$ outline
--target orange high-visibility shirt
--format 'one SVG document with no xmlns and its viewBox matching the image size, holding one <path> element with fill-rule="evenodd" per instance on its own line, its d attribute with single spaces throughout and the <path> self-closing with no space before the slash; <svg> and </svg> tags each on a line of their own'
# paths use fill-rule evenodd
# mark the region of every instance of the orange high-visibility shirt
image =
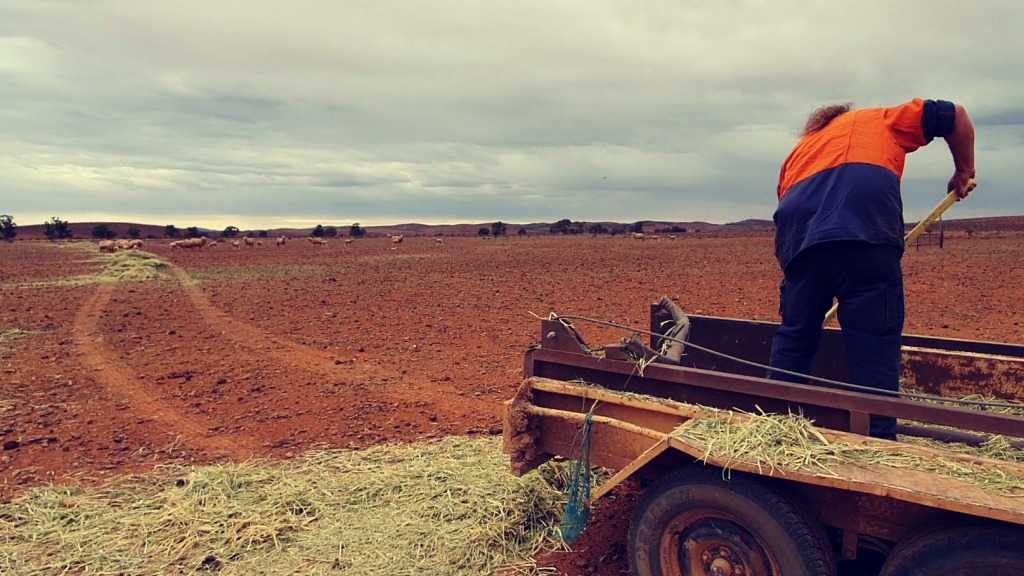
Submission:
<svg viewBox="0 0 1024 576">
<path fill-rule="evenodd" d="M 903 246 L 904 227 L 900 186 L 906 155 L 929 143 L 934 137 L 951 135 L 954 127 L 955 107 L 951 102 L 917 99 L 895 107 L 854 110 L 837 117 L 824 128 L 802 138 L 782 165 L 777 190 L 779 204 L 774 216 L 776 224 L 776 254 L 783 268 L 805 248 L 822 242 L 848 240 Z"/>
</svg>

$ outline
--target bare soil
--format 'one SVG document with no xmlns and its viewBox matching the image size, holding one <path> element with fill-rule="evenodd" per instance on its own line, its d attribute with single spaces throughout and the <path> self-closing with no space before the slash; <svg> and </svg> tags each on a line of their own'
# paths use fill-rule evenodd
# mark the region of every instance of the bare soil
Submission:
<svg viewBox="0 0 1024 576">
<path fill-rule="evenodd" d="M 0 484 L 0 502 L 8 501 L 29 487 L 51 482 L 92 481 L 130 472 L 143 472 L 163 462 L 205 463 L 254 457 L 285 458 L 315 447 L 357 448 L 453 435 L 472 436 L 501 434 L 501 403 L 513 395 L 522 378 L 523 351 L 539 340 L 540 321 L 533 315 L 575 314 L 646 328 L 649 304 L 666 294 L 690 313 L 776 321 L 779 273 L 769 235 L 700 239 L 691 234 L 673 242 L 589 237 L 447 238 L 442 246 L 427 237 L 409 238 L 395 247 L 386 238 L 331 242 L 323 249 L 297 239 L 278 249 L 270 240 L 262 248 L 171 251 L 165 242 L 147 241 L 144 248 L 169 262 L 165 279 L 147 282 L 94 283 L 79 280 L 103 267 L 84 243 L 13 242 L 0 244 Z M 1024 234 L 988 231 L 948 238 L 944 248 L 909 249 L 904 259 L 908 333 L 1024 344 L 1024 317 L 1020 305 L 1024 275 Z M 620 489 L 601 501 L 574 552 L 545 555 L 538 561 L 566 576 L 628 574 L 625 542 L 637 494 Z M 592 343 L 612 342 L 627 334 L 580 325 L 585 338 Z"/>
</svg>

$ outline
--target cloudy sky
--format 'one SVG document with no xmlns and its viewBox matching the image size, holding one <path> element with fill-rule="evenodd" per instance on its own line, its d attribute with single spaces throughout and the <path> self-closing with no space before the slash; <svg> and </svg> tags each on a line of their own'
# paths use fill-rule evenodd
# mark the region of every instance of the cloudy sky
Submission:
<svg viewBox="0 0 1024 576">
<path fill-rule="evenodd" d="M 1016 0 L 967 3 L 957 0 L 825 2 L 769 0 L 0 0 L 0 210 L 21 225 L 38 224 L 55 215 L 70 221 L 126 221 L 212 228 L 421 223 L 675 220 L 719 222 L 772 217 L 777 173 L 808 113 L 823 103 L 851 102 L 860 107 L 895 104 L 917 96 L 964 103 L 976 124 L 978 190 L 948 213 L 947 218 L 1023 214 L 1024 131 L 1024 6 Z M 904 180 L 905 216 L 917 220 L 941 200 L 953 168 L 945 142 L 939 140 L 909 157 Z"/>
</svg>

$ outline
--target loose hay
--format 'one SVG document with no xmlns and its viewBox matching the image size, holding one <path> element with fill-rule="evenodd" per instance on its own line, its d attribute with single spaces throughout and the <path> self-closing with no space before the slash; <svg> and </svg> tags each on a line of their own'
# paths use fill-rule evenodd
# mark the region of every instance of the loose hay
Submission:
<svg viewBox="0 0 1024 576">
<path fill-rule="evenodd" d="M 150 253 L 134 250 L 128 250 L 115 253 L 111 255 L 105 268 L 97 274 L 99 280 L 128 281 L 144 281 L 157 279 L 161 277 L 160 269 L 167 265 L 162 260 Z"/>
<path fill-rule="evenodd" d="M 104 267 L 96 273 L 67 277 L 43 281 L 34 281 L 0 285 L 9 288 L 77 287 L 103 282 L 134 281 L 146 281 L 159 279 L 165 276 L 160 270 L 166 266 L 165 262 L 153 254 L 139 250 L 127 250 L 111 254 L 99 252 L 97 245 L 93 243 L 76 243 L 67 245 L 57 245 L 57 248 L 77 250 L 90 256 L 93 261 L 102 263 Z"/>
<path fill-rule="evenodd" d="M 0 341 L 7 341 L 14 340 L 27 337 L 32 333 L 31 331 L 15 328 L 14 329 L 10 329 L 0 332 Z"/>
<path fill-rule="evenodd" d="M 530 558 L 542 549 L 559 547 L 557 529 L 565 497 L 535 472 L 516 479 L 508 473 L 509 462 L 496 439 L 450 438 L 427 444 L 379 447 L 363 451 L 319 451 L 274 466 L 261 460 L 244 464 L 191 468 L 164 466 L 149 475 L 101 488 L 54 487 L 35 490 L 0 509 L 0 573 L 30 575 L 70 572 L 96 574 L 149 573 L 188 573 L 211 570 L 224 574 L 482 575 L 502 570 L 502 574 L 530 574 L 538 571 Z"/>
<path fill-rule="evenodd" d="M 1024 495 L 1024 477 L 1007 473 L 998 469 L 940 457 L 925 457 L 893 449 L 880 449 L 827 440 L 807 419 L 797 415 L 758 414 L 745 417 L 699 420 L 677 433 L 701 441 L 706 448 L 705 458 L 711 456 L 724 459 L 731 463 L 743 463 L 756 466 L 763 473 L 784 472 L 790 470 L 837 475 L 835 470 L 838 465 L 849 464 L 919 470 L 943 477 L 971 483 L 993 493 L 1012 496 Z M 1012 449 L 1003 439 L 996 437 L 980 448 L 957 450 L 996 458 Z M 1015 457 L 1006 461 L 1019 461 Z"/>
</svg>

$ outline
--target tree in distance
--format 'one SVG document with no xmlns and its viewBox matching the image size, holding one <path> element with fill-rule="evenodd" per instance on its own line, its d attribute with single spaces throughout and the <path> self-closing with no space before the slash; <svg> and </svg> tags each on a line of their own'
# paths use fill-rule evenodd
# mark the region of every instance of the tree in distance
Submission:
<svg viewBox="0 0 1024 576">
<path fill-rule="evenodd" d="M 569 234 L 572 223 L 570 219 L 562 219 L 551 226 L 550 233 L 553 234 Z"/>
<path fill-rule="evenodd" d="M 365 229 L 361 228 L 360 223 L 354 223 L 350 228 L 349 236 L 355 238 L 359 238 L 364 237 L 366 233 Z"/>
<path fill-rule="evenodd" d="M 177 238 L 179 235 L 179 231 L 174 224 L 169 224 L 165 226 L 164 233 L 165 236 L 171 238 Z"/>
<path fill-rule="evenodd" d="M 116 237 L 117 233 L 109 228 L 106 224 L 100 224 L 93 227 L 91 231 L 91 235 L 95 238 L 104 239 L 111 239 Z"/>
<path fill-rule="evenodd" d="M 0 215 L 0 235 L 5 241 L 12 242 L 17 233 L 17 226 L 14 220 L 13 216 L 4 214 L 5 215 Z"/>
<path fill-rule="evenodd" d="M 44 235 L 49 239 L 53 240 L 68 239 L 72 238 L 73 234 L 70 229 L 67 221 L 62 220 L 56 216 L 53 216 L 50 220 L 44 223 Z"/>
<path fill-rule="evenodd" d="M 237 237 L 240 231 L 237 227 L 233 226 L 227 226 L 221 234 L 222 237 L 230 238 Z"/>
</svg>

